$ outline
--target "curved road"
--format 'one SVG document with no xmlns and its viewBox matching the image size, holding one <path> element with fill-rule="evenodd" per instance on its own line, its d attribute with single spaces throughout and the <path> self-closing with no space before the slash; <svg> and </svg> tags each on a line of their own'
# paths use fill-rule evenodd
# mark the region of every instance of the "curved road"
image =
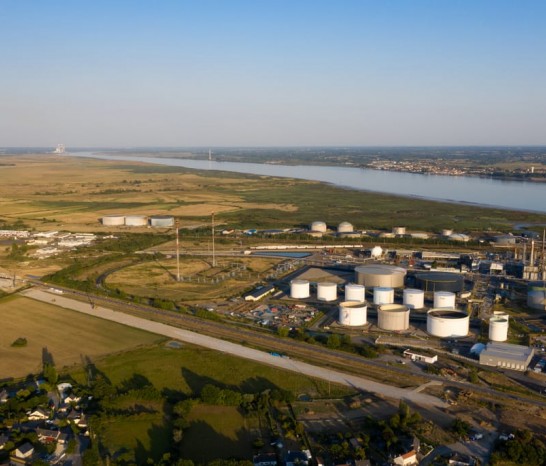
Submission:
<svg viewBox="0 0 546 466">
<path fill-rule="evenodd" d="M 273 356 L 269 353 L 183 329 L 137 317 L 100 306 L 91 307 L 91 305 L 56 294 L 36 289 L 29 289 L 20 293 L 24 296 L 41 301 L 50 303 L 55 299 L 55 305 L 125 325 L 211 349 L 302 374 L 385 396 L 394 399 L 404 399 L 420 405 L 430 405 L 438 407 L 448 406 L 438 398 L 411 390 L 404 389 L 391 386 L 360 377 L 325 368 L 320 367 L 292 359 Z"/>
</svg>

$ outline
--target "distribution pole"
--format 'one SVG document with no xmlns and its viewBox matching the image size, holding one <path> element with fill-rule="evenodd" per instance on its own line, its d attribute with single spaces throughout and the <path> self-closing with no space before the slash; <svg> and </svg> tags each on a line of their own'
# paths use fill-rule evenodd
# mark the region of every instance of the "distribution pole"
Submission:
<svg viewBox="0 0 546 466">
<path fill-rule="evenodd" d="M 215 267 L 216 267 L 215 253 L 215 234 L 214 217 L 215 213 L 213 211 L 212 214 L 211 226 L 212 234 L 212 266 Z"/>
<path fill-rule="evenodd" d="M 176 220 L 176 248 L 177 278 L 177 282 L 180 282 L 180 261 L 179 254 L 180 256 L 179 245 L 179 222 L 180 221 Z"/>
</svg>

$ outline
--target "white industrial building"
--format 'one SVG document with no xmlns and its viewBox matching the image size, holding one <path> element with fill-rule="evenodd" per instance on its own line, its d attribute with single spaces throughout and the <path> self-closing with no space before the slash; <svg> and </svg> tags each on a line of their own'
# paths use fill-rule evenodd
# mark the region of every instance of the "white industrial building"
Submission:
<svg viewBox="0 0 546 466">
<path fill-rule="evenodd" d="M 480 364 L 495 367 L 524 371 L 528 368 L 534 354 L 534 349 L 526 346 L 495 342 L 492 342 L 487 344 L 485 349 L 480 352 L 479 359 Z"/>
</svg>

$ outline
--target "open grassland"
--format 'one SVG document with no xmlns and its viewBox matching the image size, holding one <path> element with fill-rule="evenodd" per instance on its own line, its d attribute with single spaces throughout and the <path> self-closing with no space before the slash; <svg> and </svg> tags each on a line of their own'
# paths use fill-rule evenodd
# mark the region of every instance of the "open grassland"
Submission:
<svg viewBox="0 0 546 466">
<path fill-rule="evenodd" d="M 267 228 L 305 225 L 319 218 L 334 226 L 347 219 L 360 229 L 389 228 L 395 225 L 404 225 L 411 229 L 438 231 L 442 228 L 454 228 L 458 231 L 478 230 L 482 229 L 507 230 L 515 223 L 546 222 L 545 215 L 413 199 L 360 191 L 353 191 L 315 182 L 230 173 L 201 171 L 133 162 L 122 162 L 41 155 L 37 156 L 4 156 L 13 165 L 2 167 L 3 182 L 0 186 L 0 219 L 9 224 L 22 220 L 25 224 L 41 230 L 62 229 L 77 231 L 130 231 L 126 227 L 108 228 L 98 224 L 99 217 L 110 214 L 170 214 L 180 217 L 181 227 L 208 224 L 210 214 L 216 211 L 218 222 L 248 228 Z"/>
<path fill-rule="evenodd" d="M 188 417 L 190 426 L 185 435 L 181 444 L 181 451 L 184 457 L 190 458 L 195 462 L 205 462 L 220 458 L 251 458 L 253 453 L 251 433 L 247 424 L 252 421 L 256 421 L 256 418 L 243 417 L 239 410 L 235 407 L 198 405 L 193 408 Z M 214 444 L 213 450 L 209 447 Z"/>
<path fill-rule="evenodd" d="M 58 368 L 80 363 L 83 357 L 93 358 L 114 352 L 118 352 L 140 345 L 148 345 L 161 339 L 156 335 L 68 310 L 49 304 L 22 297 L 11 296 L 0 299 L 0 310 L 2 317 L 0 336 L 0 379 L 23 377 L 30 373 L 36 373 L 41 371 L 44 356 L 50 355 Z M 12 347 L 11 344 L 19 337 L 27 338 L 28 344 L 24 347 Z"/>
<path fill-rule="evenodd" d="M 328 396 L 339 396 L 351 393 L 350 389 L 292 372 L 283 371 L 273 367 L 206 349 L 185 345 L 180 349 L 173 349 L 163 346 L 154 346 L 105 357 L 95 361 L 96 366 L 116 387 L 137 375 L 146 379 L 159 390 L 167 389 L 180 392 L 187 396 L 197 396 L 205 385 L 210 384 L 250 393 L 277 388 L 288 390 L 296 394 L 308 394 L 313 397 Z M 85 372 L 79 369 L 71 372 L 72 376 L 81 383 L 85 382 Z"/>
<path fill-rule="evenodd" d="M 254 283 L 281 260 L 257 257 L 225 258 L 218 259 L 216 267 L 211 267 L 210 258 L 182 257 L 180 261 L 180 273 L 182 282 L 176 282 L 177 267 L 175 259 L 161 259 L 141 263 L 117 270 L 108 276 L 106 283 L 110 289 L 121 289 L 126 293 L 136 296 L 145 297 L 154 297 L 176 301 L 187 301 L 219 298 L 225 297 L 228 289 L 230 295 L 238 295 Z"/>
</svg>

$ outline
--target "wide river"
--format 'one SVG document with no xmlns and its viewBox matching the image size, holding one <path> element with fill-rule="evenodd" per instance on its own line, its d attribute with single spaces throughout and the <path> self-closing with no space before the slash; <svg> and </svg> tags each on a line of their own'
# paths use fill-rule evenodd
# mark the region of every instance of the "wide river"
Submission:
<svg viewBox="0 0 546 466">
<path fill-rule="evenodd" d="M 517 181 L 505 181 L 487 178 L 456 176 L 430 175 L 346 167 L 301 165 L 291 166 L 271 164 L 224 162 L 174 158 L 114 155 L 86 152 L 75 152 L 70 155 L 113 160 L 134 161 L 204 170 L 211 170 L 280 177 L 284 177 L 325 182 L 339 186 L 358 190 L 371 191 L 434 200 L 473 204 L 517 210 L 546 213 L 546 183 L 537 183 Z"/>
</svg>

